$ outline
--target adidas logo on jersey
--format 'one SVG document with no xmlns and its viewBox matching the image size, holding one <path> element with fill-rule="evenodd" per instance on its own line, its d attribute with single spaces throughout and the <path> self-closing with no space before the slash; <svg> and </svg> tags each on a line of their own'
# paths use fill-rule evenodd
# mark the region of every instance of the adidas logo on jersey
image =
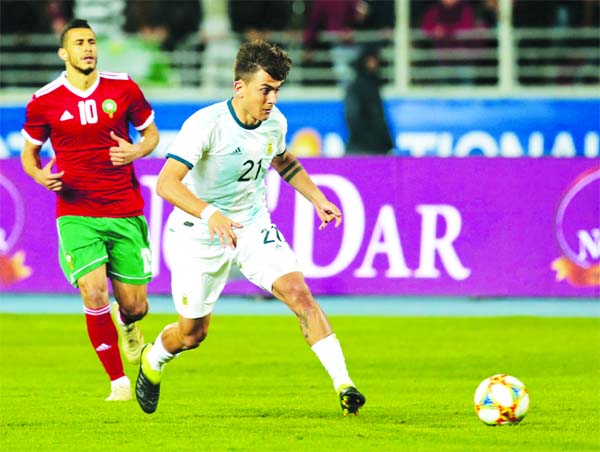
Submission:
<svg viewBox="0 0 600 452">
<path fill-rule="evenodd" d="M 60 121 L 64 121 L 69 120 L 74 118 L 72 114 L 69 111 L 65 110 L 60 118 Z"/>
<path fill-rule="evenodd" d="M 229 155 L 240 155 L 242 154 L 242 150 L 238 147 Z"/>
</svg>

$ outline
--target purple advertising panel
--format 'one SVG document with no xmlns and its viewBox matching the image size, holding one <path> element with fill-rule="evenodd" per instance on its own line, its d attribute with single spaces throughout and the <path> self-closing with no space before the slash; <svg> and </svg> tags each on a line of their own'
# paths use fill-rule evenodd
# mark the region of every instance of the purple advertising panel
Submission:
<svg viewBox="0 0 600 452">
<path fill-rule="evenodd" d="M 297 254 L 310 287 L 317 294 L 341 294 L 483 296 L 600 297 L 600 162 L 596 159 L 458 159 L 381 157 L 373 158 L 348 157 L 337 159 L 303 159 L 303 165 L 330 199 L 342 208 L 344 221 L 338 229 L 330 225 L 321 232 L 311 205 L 271 171 L 267 176 L 268 193 L 267 200 L 273 219 Z M 23 173 L 18 159 L 0 160 L 0 290 L 4 292 L 71 292 L 75 290 L 65 280 L 58 265 L 54 195 L 35 183 Z M 145 200 L 154 260 L 150 293 L 168 294 L 170 289 L 169 263 L 165 259 L 163 236 L 165 222 L 171 207 L 154 193 L 155 180 L 163 162 L 157 158 L 135 162 Z M 225 291 L 230 294 L 255 294 L 261 291 L 234 271 Z"/>
</svg>

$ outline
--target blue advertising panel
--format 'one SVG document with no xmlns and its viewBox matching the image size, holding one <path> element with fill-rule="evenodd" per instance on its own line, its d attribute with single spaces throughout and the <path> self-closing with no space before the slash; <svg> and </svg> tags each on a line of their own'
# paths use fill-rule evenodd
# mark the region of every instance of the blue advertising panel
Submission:
<svg viewBox="0 0 600 452">
<path fill-rule="evenodd" d="M 386 113 L 395 145 L 394 154 L 401 156 L 423 157 L 428 156 L 451 157 L 485 156 L 490 157 L 600 157 L 600 100 L 596 99 L 391 99 L 386 102 Z M 345 124 L 343 103 L 339 101 L 281 101 L 277 104 L 288 119 L 288 148 L 299 156 L 343 156 L 348 132 Z M 175 135 L 187 117 L 208 103 L 204 102 L 152 102 L 156 113 L 156 122 L 161 132 L 161 141 L 153 156 L 158 157 L 164 156 Z M 0 107 L 0 158 L 19 156 L 24 140 L 20 133 L 24 117 L 25 105 Z M 47 142 L 43 151 L 46 155 L 51 149 Z"/>
<path fill-rule="evenodd" d="M 599 156 L 600 102 L 596 99 L 575 100 L 531 99 L 440 100 L 431 99 L 393 100 L 388 103 L 388 113 L 398 155 L 419 157 L 424 156 L 460 157 L 473 156 L 502 157 L 540 157 L 544 156 L 561 157 L 583 156 L 592 158 Z"/>
</svg>

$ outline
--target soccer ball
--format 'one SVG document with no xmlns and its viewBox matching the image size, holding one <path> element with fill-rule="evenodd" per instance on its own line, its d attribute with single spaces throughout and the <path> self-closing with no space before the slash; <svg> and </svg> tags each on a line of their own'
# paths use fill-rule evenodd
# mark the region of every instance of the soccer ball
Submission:
<svg viewBox="0 0 600 452">
<path fill-rule="evenodd" d="M 526 416 L 529 406 L 529 397 L 528 392 L 524 384 L 515 377 L 504 374 L 497 374 L 483 380 L 476 389 L 474 399 L 474 403 L 476 412 L 481 421 L 488 425 L 512 425 L 517 424 Z"/>
</svg>

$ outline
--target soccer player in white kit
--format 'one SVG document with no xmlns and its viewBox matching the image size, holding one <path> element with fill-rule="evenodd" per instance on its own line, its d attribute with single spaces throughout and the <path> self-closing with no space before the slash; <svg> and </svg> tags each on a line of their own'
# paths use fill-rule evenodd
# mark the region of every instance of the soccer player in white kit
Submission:
<svg viewBox="0 0 600 452">
<path fill-rule="evenodd" d="M 304 337 L 331 377 L 344 414 L 358 414 L 366 399 L 356 388 L 348 374 L 342 349 L 325 315 L 308 288 L 295 255 L 271 219 L 266 204 L 264 178 L 270 166 L 277 170 L 282 178 L 312 203 L 321 221 L 320 230 L 332 222 L 338 227 L 342 220 L 341 212 L 312 181 L 298 161 L 286 148 L 287 121 L 275 105 L 280 87 L 286 79 L 291 66 L 291 59 L 278 46 L 260 40 L 243 44 L 238 51 L 234 68 L 234 98 L 201 109 L 188 118 L 170 148 L 157 182 L 157 193 L 176 207 L 169 218 L 165 237 L 172 274 L 172 295 L 179 317 L 178 322 L 166 326 L 154 342 L 144 347 L 136 387 L 137 400 L 144 412 L 151 413 L 157 409 L 163 366 L 181 352 L 195 348 L 206 338 L 213 307 L 225 285 L 232 265 L 236 265 L 244 276 L 282 301 L 296 314 Z"/>
</svg>

